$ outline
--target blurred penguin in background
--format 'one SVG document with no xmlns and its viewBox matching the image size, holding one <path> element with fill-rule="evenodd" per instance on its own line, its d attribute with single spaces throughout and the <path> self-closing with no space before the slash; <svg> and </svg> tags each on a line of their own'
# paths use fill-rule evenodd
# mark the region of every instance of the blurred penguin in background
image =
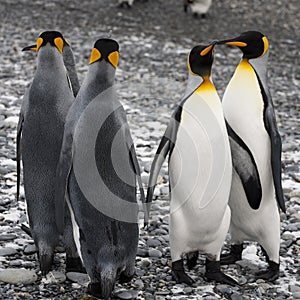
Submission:
<svg viewBox="0 0 300 300">
<path fill-rule="evenodd" d="M 212 3 L 212 0 L 184 0 L 184 11 L 186 12 L 190 11 L 193 15 L 195 17 L 202 16 L 200 17 L 205 18 L 210 7 Z"/>
</svg>

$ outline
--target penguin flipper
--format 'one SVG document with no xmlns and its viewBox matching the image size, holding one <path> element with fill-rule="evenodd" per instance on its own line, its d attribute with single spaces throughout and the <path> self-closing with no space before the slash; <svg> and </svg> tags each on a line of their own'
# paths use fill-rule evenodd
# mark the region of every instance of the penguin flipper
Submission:
<svg viewBox="0 0 300 300">
<path fill-rule="evenodd" d="M 253 156 L 250 150 L 240 137 L 237 135 L 226 121 L 227 132 L 228 131 L 230 145 L 232 157 L 233 166 L 235 170 L 239 176 L 241 180 L 248 202 L 252 209 L 258 209 L 260 205 L 262 197 L 262 189 L 258 170 Z"/>
<path fill-rule="evenodd" d="M 143 186 L 141 176 L 140 167 L 138 162 L 136 153 L 135 148 L 133 142 L 132 142 L 130 148 L 129 146 L 129 151 L 131 163 L 135 173 L 137 177 L 137 180 L 140 192 L 140 197 L 142 201 L 143 205 L 144 213 L 144 226 L 147 226 L 149 218 L 149 213 L 148 209 L 146 205 L 146 200 Z"/>
<path fill-rule="evenodd" d="M 80 86 L 77 73 L 76 71 L 76 67 L 74 55 L 72 49 L 70 45 L 66 44 L 64 47 L 63 52 L 63 56 L 64 64 L 67 70 L 68 75 L 68 79 L 70 80 L 72 92 L 73 92 L 74 97 L 76 97 L 80 88 Z"/>
<path fill-rule="evenodd" d="M 24 116 L 22 112 L 22 110 L 19 115 L 19 119 L 17 127 L 16 149 L 16 153 L 17 171 L 17 192 L 16 197 L 17 201 L 19 200 L 20 188 L 21 165 L 20 160 L 21 162 L 21 139 L 23 124 L 24 120 Z"/>
<path fill-rule="evenodd" d="M 154 191 L 157 181 L 158 176 L 161 168 L 164 161 L 171 149 L 172 144 L 170 139 L 172 135 L 173 127 L 173 123 L 171 118 L 171 121 L 168 126 L 161 140 L 152 163 L 150 173 L 148 184 L 147 195 L 146 203 L 149 204 L 152 202 Z"/>
<path fill-rule="evenodd" d="M 286 213 L 286 210 L 283 192 L 282 185 L 282 177 L 281 160 L 282 144 L 280 135 L 277 127 L 275 114 L 272 102 L 270 96 L 268 97 L 263 89 L 263 97 L 268 99 L 263 102 L 268 104 L 264 112 L 264 117 L 265 127 L 270 137 L 271 145 L 271 164 L 274 184 L 277 202 L 282 211 Z"/>
<path fill-rule="evenodd" d="M 60 233 L 62 234 L 64 230 L 64 214 L 66 195 L 69 175 L 72 167 L 73 155 L 72 150 L 73 138 L 72 134 L 67 132 L 66 128 L 65 126 L 65 131 L 63 139 L 61 151 L 59 160 L 56 171 L 55 194 L 55 214 L 57 227 Z"/>
</svg>

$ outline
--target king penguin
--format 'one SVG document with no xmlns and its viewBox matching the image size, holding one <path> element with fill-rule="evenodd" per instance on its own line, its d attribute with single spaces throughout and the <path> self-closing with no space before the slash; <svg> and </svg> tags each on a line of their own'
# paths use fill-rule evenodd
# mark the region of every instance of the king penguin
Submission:
<svg viewBox="0 0 300 300">
<path fill-rule="evenodd" d="M 192 86 L 197 83 L 190 91 L 186 91 L 186 95 L 173 114 L 157 150 L 150 172 L 147 197 L 147 204 L 152 201 L 153 193 L 159 172 L 163 162 L 169 153 L 170 209 L 170 225 L 169 230 L 173 277 L 177 283 L 185 283 L 191 285 L 194 281 L 184 272 L 183 255 L 193 255 L 189 263 L 191 267 L 195 265 L 199 251 L 206 253 L 206 270 L 205 275 L 207 279 L 234 285 L 235 281 L 220 270 L 220 253 L 230 222 L 230 210 L 228 203 L 231 182 L 232 170 L 230 148 L 220 99 L 211 80 L 211 69 L 213 61 L 214 42 L 208 46 L 198 45 L 191 50 L 188 57 L 188 65 L 190 76 L 187 87 Z"/>
<path fill-rule="evenodd" d="M 266 254 L 266 258 L 269 265 L 267 270 L 263 270 L 257 274 L 258 278 L 272 281 L 278 278 L 279 272 L 280 226 L 279 208 L 285 213 L 285 206 L 281 180 L 281 139 L 277 128 L 274 109 L 270 93 L 267 84 L 267 76 L 268 38 L 258 31 L 248 31 L 235 38 L 218 42 L 220 43 L 238 47 L 242 52 L 243 56 L 232 77 L 225 91 L 222 101 L 222 105 L 230 139 L 233 164 L 233 177 L 229 204 L 232 212 L 230 229 L 232 245 L 230 254 L 222 256 L 222 264 L 232 263 L 242 258 L 243 241 L 255 241 L 259 243 Z"/>
<path fill-rule="evenodd" d="M 59 240 L 59 232 L 55 220 L 55 178 L 62 140 L 65 118 L 74 98 L 63 60 L 62 55 L 66 42 L 60 32 L 54 31 L 45 31 L 39 36 L 36 45 L 24 48 L 24 50 L 35 50 L 37 54 L 37 68 L 33 81 L 25 93 L 22 104 L 17 131 L 17 200 L 19 196 L 20 176 L 20 161 L 22 155 L 25 194 L 30 232 L 38 251 L 38 257 L 42 274 L 45 275 L 51 268 L 55 248 Z M 67 256 L 66 267 L 67 271 L 79 271 L 83 270 L 79 256 L 74 242 L 70 216 L 66 216 L 66 225 L 64 229 L 64 240 Z"/>
<path fill-rule="evenodd" d="M 90 278 L 90 282 L 87 289 L 87 294 L 104 299 L 110 299 L 116 281 L 127 282 L 131 280 L 135 271 L 135 260 L 138 243 L 139 232 L 137 218 L 139 209 L 136 197 L 136 182 L 138 178 L 141 195 L 145 202 L 140 175 L 140 171 L 134 147 L 124 109 L 117 97 L 114 85 L 115 75 L 119 57 L 119 45 L 115 40 L 103 38 L 96 41 L 91 53 L 88 71 L 76 98 L 68 114 L 65 126 L 64 137 L 57 173 L 57 199 L 62 198 L 66 194 L 67 203 L 71 214 L 76 245 Z M 62 214 L 57 214 L 57 224 L 61 229 L 64 218 Z M 63 212 L 59 200 L 57 213 Z"/>
</svg>

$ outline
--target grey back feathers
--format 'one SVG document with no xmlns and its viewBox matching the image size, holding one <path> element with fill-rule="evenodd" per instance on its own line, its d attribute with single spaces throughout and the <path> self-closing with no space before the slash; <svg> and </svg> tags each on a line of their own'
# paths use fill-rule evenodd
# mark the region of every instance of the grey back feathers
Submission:
<svg viewBox="0 0 300 300">
<path fill-rule="evenodd" d="M 38 249 L 39 258 L 41 270 L 44 274 L 48 272 L 51 266 L 55 246 L 57 245 L 59 238 L 59 234 L 55 222 L 55 211 L 54 192 L 56 168 L 59 156 L 63 133 L 65 118 L 68 110 L 74 98 L 68 82 L 67 75 L 62 56 L 59 49 L 48 43 L 38 48 L 37 65 L 36 72 L 32 83 L 25 93 L 20 114 L 17 136 L 17 155 L 18 185 L 20 176 L 20 159 L 22 155 L 25 193 L 29 222 L 32 236 Z M 47 33 L 42 37 L 47 38 Z"/>
</svg>

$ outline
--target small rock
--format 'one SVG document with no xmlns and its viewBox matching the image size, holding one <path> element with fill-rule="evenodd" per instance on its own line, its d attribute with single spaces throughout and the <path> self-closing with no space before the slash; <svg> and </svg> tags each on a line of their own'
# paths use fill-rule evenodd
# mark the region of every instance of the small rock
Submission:
<svg viewBox="0 0 300 300">
<path fill-rule="evenodd" d="M 147 240 L 147 245 L 150 247 L 156 247 L 161 245 L 161 243 L 158 239 L 150 238 Z"/>
<path fill-rule="evenodd" d="M 149 252 L 149 256 L 152 257 L 161 257 L 162 256 L 162 252 L 160 250 L 154 249 L 150 249 Z"/>
<path fill-rule="evenodd" d="M 35 283 L 34 282 L 38 279 L 38 277 L 35 272 L 35 271 L 23 269 L 15 269 L 10 268 L 6 269 L 0 270 L 0 281 L 1 281 L 12 284 L 25 284 L 23 285 Z"/>
<path fill-rule="evenodd" d="M 25 255 L 30 255 L 36 253 L 37 250 L 35 245 L 33 244 L 31 245 L 27 245 L 24 250 L 25 251 L 23 251 Z"/>
<path fill-rule="evenodd" d="M 136 299 L 138 295 L 138 292 L 134 291 L 123 291 L 119 293 L 116 293 L 116 296 L 120 299 Z"/>
<path fill-rule="evenodd" d="M 18 252 L 17 250 L 11 247 L 8 247 L 0 249 L 0 256 L 11 256 L 17 254 Z"/>
<path fill-rule="evenodd" d="M 42 282 L 46 284 L 57 284 L 62 283 L 66 281 L 66 275 L 61 272 L 57 271 L 52 271 L 48 273 L 45 278 L 43 278 Z"/>
<path fill-rule="evenodd" d="M 90 280 L 89 281 L 89 276 L 86 274 L 74 272 L 67 272 L 66 275 L 67 279 L 75 283 L 77 283 L 83 286 L 87 286 Z"/>
<path fill-rule="evenodd" d="M 15 234 L 4 234 L 0 235 L 0 241 L 4 241 L 13 240 L 17 237 L 16 236 Z"/>
</svg>

